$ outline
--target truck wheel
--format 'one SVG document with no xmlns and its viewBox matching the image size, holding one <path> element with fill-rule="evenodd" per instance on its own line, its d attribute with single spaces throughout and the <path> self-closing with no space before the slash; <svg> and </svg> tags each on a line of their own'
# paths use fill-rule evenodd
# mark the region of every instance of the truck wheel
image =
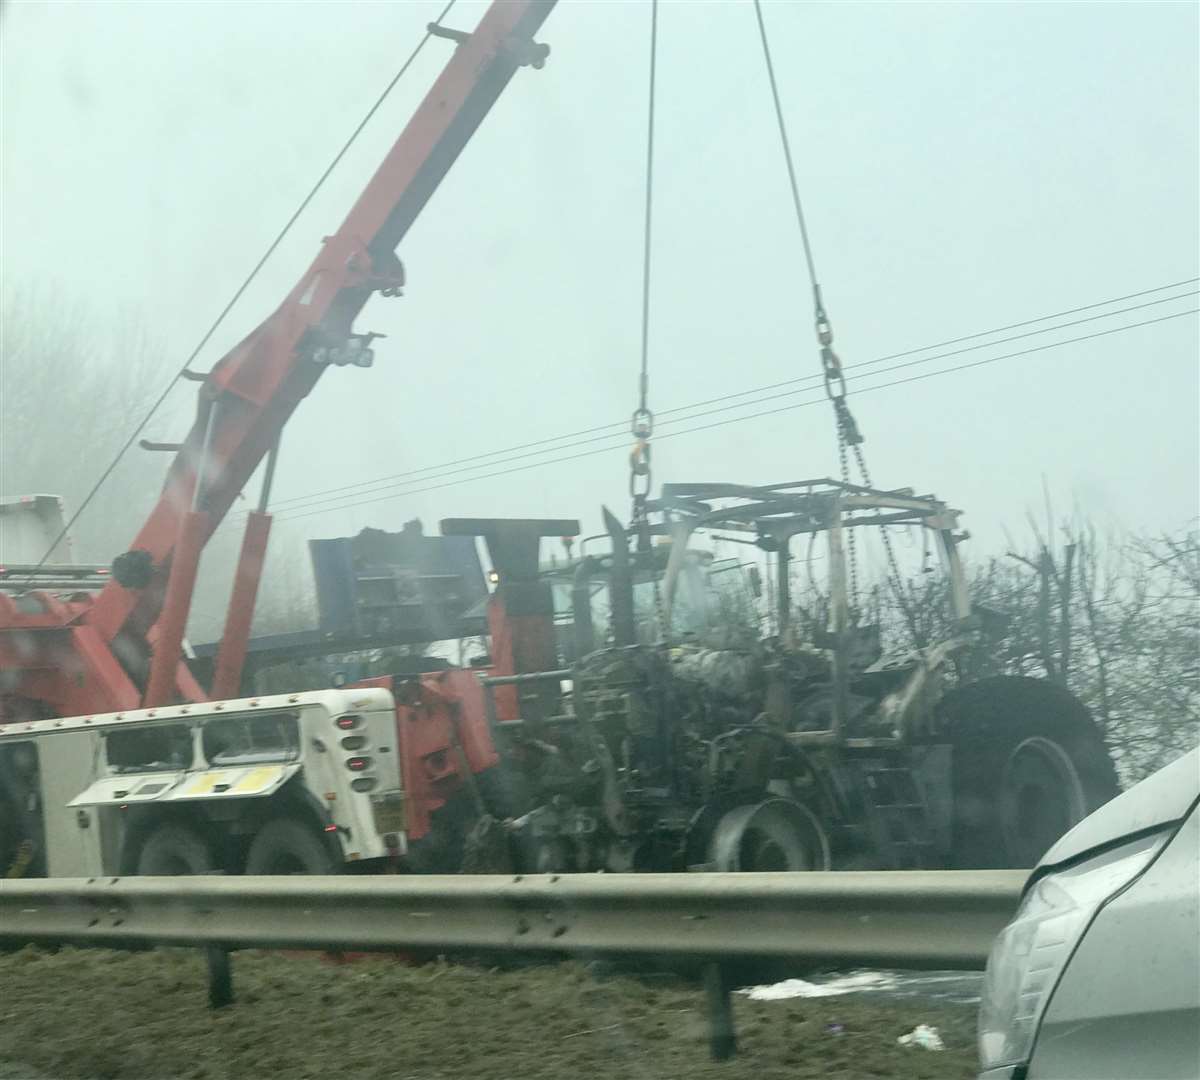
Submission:
<svg viewBox="0 0 1200 1080">
<path fill-rule="evenodd" d="M 160 826 L 151 833 L 142 846 L 138 856 L 136 874 L 143 876 L 171 876 L 207 874 L 214 870 L 214 862 L 209 845 L 201 834 L 186 825 L 171 823 Z"/>
<path fill-rule="evenodd" d="M 951 741 L 953 756 L 952 866 L 959 868 L 1028 868 L 1034 866 L 1059 837 L 1119 792 L 1116 773 L 1101 736 L 1085 706 L 1065 688 L 1043 680 L 1019 677 L 993 677 L 948 693 L 942 704 L 943 723 Z"/>
<path fill-rule="evenodd" d="M 7 877 L 15 863 L 20 846 L 20 832 L 17 825 L 17 816 L 6 800 L 0 798 L 0 877 Z"/>
<path fill-rule="evenodd" d="M 313 826 L 291 818 L 280 818 L 269 822 L 261 828 L 252 841 L 246 859 L 245 873 L 249 875 L 326 875 L 338 873 L 342 868 L 342 862 L 334 853 L 322 834 Z"/>
</svg>

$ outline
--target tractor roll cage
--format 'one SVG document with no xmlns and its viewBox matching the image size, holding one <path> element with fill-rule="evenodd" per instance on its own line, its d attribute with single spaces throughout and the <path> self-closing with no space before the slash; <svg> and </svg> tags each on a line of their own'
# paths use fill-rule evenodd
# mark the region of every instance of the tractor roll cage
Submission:
<svg viewBox="0 0 1200 1080">
<path fill-rule="evenodd" d="M 934 533 L 940 558 L 949 578 L 951 602 L 956 620 L 963 622 L 971 616 L 961 558 L 956 548 L 968 535 L 956 531 L 959 513 L 931 495 L 915 495 L 912 489 L 881 490 L 829 479 L 813 479 L 763 486 L 716 483 L 663 484 L 661 497 L 647 502 L 648 511 L 662 517 L 653 531 L 672 537 L 672 545 L 664 582 L 665 617 L 669 619 L 676 583 L 690 536 L 699 529 L 714 529 L 753 534 L 755 546 L 776 556 L 778 572 L 777 606 L 780 631 L 785 633 L 790 623 L 791 601 L 788 584 L 792 537 L 827 532 L 831 602 L 831 633 L 835 640 L 849 628 L 851 617 L 847 581 L 845 530 L 858 527 L 918 526 Z"/>
</svg>

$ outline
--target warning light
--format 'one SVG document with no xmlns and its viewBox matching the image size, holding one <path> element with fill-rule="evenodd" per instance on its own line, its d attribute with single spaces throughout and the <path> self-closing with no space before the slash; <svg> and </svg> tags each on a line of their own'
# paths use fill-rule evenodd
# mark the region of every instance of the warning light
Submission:
<svg viewBox="0 0 1200 1080">
<path fill-rule="evenodd" d="M 348 769 L 352 771 L 359 772 L 363 771 L 369 767 L 371 763 L 370 757 L 354 757 L 347 760 L 346 764 Z"/>
<path fill-rule="evenodd" d="M 343 730 L 351 730 L 359 726 L 361 722 L 361 718 L 356 715 L 344 715 L 336 718 L 335 722 L 337 727 Z"/>
</svg>

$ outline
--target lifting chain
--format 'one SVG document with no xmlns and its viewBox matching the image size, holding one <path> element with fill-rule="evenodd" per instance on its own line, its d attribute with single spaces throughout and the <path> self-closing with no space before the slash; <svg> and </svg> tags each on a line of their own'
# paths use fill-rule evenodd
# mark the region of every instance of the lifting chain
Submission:
<svg viewBox="0 0 1200 1080">
<path fill-rule="evenodd" d="M 632 500 L 631 526 L 636 535 L 635 565 L 638 558 L 650 558 L 652 551 L 650 526 L 646 503 L 652 488 L 651 449 L 650 440 L 653 430 L 654 415 L 645 404 L 644 395 L 641 404 L 633 413 L 631 427 L 634 443 L 630 456 L 630 470 L 629 489 Z M 660 640 L 667 636 L 659 577 L 652 573 L 654 614 Z M 643 379 L 643 395 L 646 384 Z"/>
<path fill-rule="evenodd" d="M 864 439 L 846 401 L 847 389 L 844 373 L 840 360 L 833 348 L 833 330 L 824 307 L 819 284 L 813 283 L 813 290 L 815 330 L 819 346 L 826 393 L 834 407 L 838 428 L 839 438 L 846 444 L 855 448 L 861 462 L 861 451 L 857 449 L 863 443 Z"/>
<path fill-rule="evenodd" d="M 846 543 L 848 559 L 850 606 L 850 622 L 857 625 L 860 611 L 860 601 L 856 534 L 854 529 L 848 529 L 846 533 Z M 840 425 L 837 432 L 840 468 L 840 478 L 845 485 L 850 483 L 847 442 Z"/>
<path fill-rule="evenodd" d="M 827 393 L 834 407 L 837 426 L 841 480 L 846 484 L 850 483 L 848 452 L 852 450 L 862 484 L 869 489 L 873 485 L 862 444 L 865 440 L 846 402 L 847 390 L 841 363 L 832 347 L 833 331 L 823 306 L 819 284 L 814 286 L 815 323 Z M 885 525 L 880 530 L 888 564 L 892 590 L 915 644 L 919 647 L 921 643 L 915 616 L 905 592 L 891 536 Z M 860 599 L 855 529 L 848 529 L 847 536 L 852 621 L 857 623 L 860 613 Z"/>
<path fill-rule="evenodd" d="M 847 389 L 841 362 L 833 348 L 833 329 L 823 305 L 820 285 L 814 282 L 813 291 L 815 331 L 819 346 L 826 393 L 834 407 L 836 421 L 841 481 L 845 484 L 851 483 L 848 456 L 849 447 L 853 447 L 859 468 L 864 475 L 864 485 L 871 486 L 865 478 L 865 465 L 861 445 L 864 440 L 846 401 Z M 854 528 L 845 531 L 848 560 L 851 623 L 858 623 L 861 610 L 856 536 Z"/>
<path fill-rule="evenodd" d="M 842 365 L 833 347 L 833 330 L 824 306 L 798 184 L 760 0 L 753 1 L 778 130 L 813 296 L 815 328 L 818 341 L 826 392 L 835 410 L 842 482 L 850 484 L 848 450 L 852 448 L 864 487 L 872 487 L 862 448 L 864 439 L 846 401 L 847 389 Z M 883 525 L 882 534 L 891 574 L 893 589 L 916 643 L 920 644 L 914 617 L 904 593 L 895 555 L 887 528 Z M 847 535 L 852 620 L 857 621 L 859 614 L 859 591 L 856 544 L 854 530 L 849 528 Z"/>
<path fill-rule="evenodd" d="M 893 592 L 916 647 L 923 647 L 914 612 L 905 591 L 890 533 L 886 525 L 880 525 L 880 531 L 889 567 L 889 576 Z M 854 453 L 863 484 L 867 487 L 873 487 L 861 444 L 854 445 Z"/>
</svg>

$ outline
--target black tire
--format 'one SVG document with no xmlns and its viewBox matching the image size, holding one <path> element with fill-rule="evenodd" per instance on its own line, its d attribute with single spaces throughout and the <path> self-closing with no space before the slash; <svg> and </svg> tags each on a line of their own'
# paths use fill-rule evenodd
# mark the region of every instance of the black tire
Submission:
<svg viewBox="0 0 1200 1080">
<path fill-rule="evenodd" d="M 18 744 L 0 749 L 0 880 L 8 876 L 29 878 L 46 876 L 44 828 L 37 783 L 36 765 L 30 769 L 17 769 L 15 757 L 17 751 L 33 752 L 32 745 Z"/>
<path fill-rule="evenodd" d="M 6 799 L 0 796 L 0 878 L 5 877 L 15 863 L 22 839 L 22 831 L 19 826 L 17 812 Z"/>
<path fill-rule="evenodd" d="M 278 818 L 267 823 L 258 831 L 251 843 L 246 858 L 245 873 L 249 875 L 326 875 L 339 873 L 342 869 L 342 860 L 316 826 L 293 818 Z"/>
<path fill-rule="evenodd" d="M 211 847 L 203 835 L 189 826 L 179 823 L 168 823 L 159 826 L 147 837 L 138 854 L 135 873 L 141 876 L 169 876 L 210 874 L 216 867 Z"/>
<path fill-rule="evenodd" d="M 449 797 L 446 803 L 431 814 L 429 831 L 417 841 L 411 841 L 404 859 L 405 868 L 410 872 L 421 874 L 454 874 L 462 871 L 467 838 L 478 817 L 473 800 L 465 790 L 460 790 Z"/>
<path fill-rule="evenodd" d="M 1044 680 L 1021 677 L 993 677 L 954 690 L 943 699 L 940 709 L 943 729 L 952 744 L 953 806 L 951 867 L 960 868 L 1027 868 L 1033 866 L 1056 840 L 1080 820 L 1119 793 L 1116 772 L 1101 735 L 1085 706 L 1065 688 Z"/>
</svg>

